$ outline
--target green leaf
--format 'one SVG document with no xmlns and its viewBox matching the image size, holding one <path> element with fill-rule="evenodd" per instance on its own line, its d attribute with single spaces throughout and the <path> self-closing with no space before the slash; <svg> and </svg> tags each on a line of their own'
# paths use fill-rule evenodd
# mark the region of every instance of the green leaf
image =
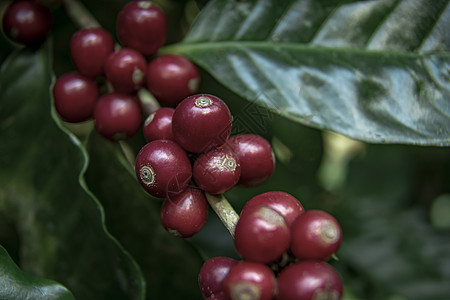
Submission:
<svg viewBox="0 0 450 300">
<path fill-rule="evenodd" d="M 77 138 L 62 127 L 51 104 L 49 91 L 52 84 L 52 56 L 50 45 L 46 45 L 34 52 L 27 50 L 12 54 L 2 66 L 0 76 L 0 213 L 10 219 L 17 231 L 20 239 L 20 252 L 13 256 L 21 258 L 18 264 L 27 273 L 61 282 L 79 299 L 143 299 L 145 294 L 145 284 L 140 269 L 131 257 L 108 232 L 105 226 L 103 208 L 93 194 L 88 190 L 83 178 L 89 159 L 83 146 Z M 40 281 L 30 281 L 25 288 L 30 289 L 40 285 Z M 3 263 L 0 268 L 5 269 Z"/>
<path fill-rule="evenodd" d="M 33 276 L 21 271 L 17 265 L 12 260 L 4 248 L 0 245 L 0 299 L 6 300 L 27 299 L 55 299 L 66 300 L 75 299 L 71 293 L 63 286 L 53 281 Z"/>
<path fill-rule="evenodd" d="M 447 102 L 450 97 L 449 73 L 450 53 L 450 8 L 448 0 L 435 0 L 431 6 L 429 0 L 400 1 L 388 0 L 371 1 L 263 0 L 234 1 L 230 0 L 213 0 L 205 7 L 182 42 L 165 48 L 162 52 L 178 53 L 189 57 L 227 87 L 246 99 L 268 107 L 285 117 L 312 127 L 334 131 L 356 139 L 376 143 L 399 143 L 429 145 L 450 145 L 450 107 Z"/>
</svg>

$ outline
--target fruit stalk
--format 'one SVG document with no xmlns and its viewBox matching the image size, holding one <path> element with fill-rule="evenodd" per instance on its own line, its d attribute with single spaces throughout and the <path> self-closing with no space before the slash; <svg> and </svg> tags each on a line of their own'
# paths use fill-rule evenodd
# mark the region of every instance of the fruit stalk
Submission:
<svg viewBox="0 0 450 300">
<path fill-rule="evenodd" d="M 233 238 L 234 238 L 235 229 L 239 216 L 228 201 L 223 195 L 214 195 L 207 193 L 205 193 L 208 202 L 220 219 L 224 225 L 228 230 Z"/>
<path fill-rule="evenodd" d="M 87 9 L 79 1 L 75 0 L 62 0 L 62 1 L 69 16 L 73 22 L 77 24 L 81 28 L 87 28 L 102 27 L 99 23 Z"/>
</svg>

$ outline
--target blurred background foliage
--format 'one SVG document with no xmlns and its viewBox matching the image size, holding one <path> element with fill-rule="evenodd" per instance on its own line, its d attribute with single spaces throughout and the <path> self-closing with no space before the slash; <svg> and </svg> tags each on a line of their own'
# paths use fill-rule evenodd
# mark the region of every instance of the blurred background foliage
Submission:
<svg viewBox="0 0 450 300">
<path fill-rule="evenodd" d="M 171 236 L 159 225 L 159 208 L 161 201 L 150 197 L 140 188 L 123 153 L 123 147 L 135 154 L 145 142 L 141 133 L 125 145 L 115 144 L 104 140 L 90 130 L 93 124 L 84 124 L 79 135 L 80 127 L 71 127 L 72 132 L 53 115 L 48 90 L 54 77 L 74 69 L 70 59 L 68 47 L 71 35 L 78 29 L 56 1 L 48 0 L 53 9 L 54 21 L 50 41 L 40 49 L 26 50 L 15 57 L 7 58 L 17 49 L 2 36 L 0 43 L 1 78 L 0 85 L 0 226 L 0 244 L 7 250 L 0 257 L 0 289 L 5 288 L 6 277 L 13 279 L 7 284 L 14 284 L 31 275 L 53 280 L 61 284 L 56 290 L 69 289 L 62 296 L 71 299 L 71 293 L 79 299 L 201 299 L 196 277 L 204 259 L 214 256 L 237 257 L 231 237 L 211 209 L 206 227 L 195 237 L 183 240 Z M 201 92 L 216 94 L 226 101 L 234 115 L 233 134 L 247 132 L 259 134 L 271 141 L 277 160 L 275 173 L 265 185 L 254 188 L 234 188 L 225 195 L 238 212 L 253 195 L 272 190 L 286 191 L 297 197 L 307 209 L 318 208 L 328 211 L 338 219 L 344 231 L 344 240 L 337 259 L 329 262 L 339 270 L 346 288 L 344 299 L 450 300 L 450 152 L 447 147 L 371 144 L 353 140 L 337 134 L 308 127 L 292 121 L 242 98 L 216 81 L 207 70 L 202 70 Z M 167 45 L 181 41 L 195 17 L 208 1 L 176 0 L 157 0 L 167 15 L 169 27 Z M 117 11 L 128 1 L 84 0 L 83 4 L 107 30 L 114 34 Z M 18 293 L 41 284 L 41 279 L 32 277 L 25 286 L 17 286 Z M 59 297 L 57 293 L 52 294 L 54 282 L 44 282 L 46 299 Z M 73 132 L 77 133 L 81 142 L 73 144 Z M 17 273 L 14 264 L 20 267 L 25 273 Z M 1 2 L 2 11 L 8 2 Z"/>
</svg>

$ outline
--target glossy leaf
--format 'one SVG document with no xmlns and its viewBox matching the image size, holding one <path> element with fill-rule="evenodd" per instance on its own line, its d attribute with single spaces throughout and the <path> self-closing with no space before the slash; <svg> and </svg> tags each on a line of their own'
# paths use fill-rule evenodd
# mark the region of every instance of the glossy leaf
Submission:
<svg viewBox="0 0 450 300">
<path fill-rule="evenodd" d="M 52 84 L 52 55 L 50 45 L 45 45 L 35 52 L 26 50 L 12 54 L 2 66 L 0 76 L 0 212 L 11 220 L 20 238 L 19 265 L 27 273 L 61 282 L 71 291 L 76 298 L 85 299 L 143 299 L 145 292 L 145 285 L 140 270 L 132 258 L 108 232 L 105 226 L 103 208 L 92 193 L 88 190 L 83 178 L 88 162 L 88 156 L 81 142 L 63 127 L 52 109 L 49 92 Z M 7 261 L 3 260 L 0 268 L 8 272 L 10 278 L 19 280 L 11 284 L 22 285 L 21 293 L 38 288 L 42 285 L 42 280 L 36 280 L 30 277 L 28 281 L 23 282 L 9 271 L 15 271 L 6 265 Z"/>
<path fill-rule="evenodd" d="M 400 143 L 430 145 L 450 145 L 450 107 L 447 102 L 450 97 L 449 71 L 450 59 L 450 8 L 448 0 L 435 0 L 431 6 L 429 0 L 330 1 L 304 0 L 249 0 L 245 1 L 215 0 L 209 3 L 198 17 L 182 43 L 165 48 L 162 52 L 173 52 L 188 56 L 223 84 L 246 99 L 268 107 L 283 116 L 312 127 L 334 131 L 356 139 L 376 143 Z"/>
<path fill-rule="evenodd" d="M 0 245 L 0 299 L 6 300 L 27 299 L 53 299 L 68 300 L 75 299 L 71 293 L 63 286 L 53 281 L 30 275 L 20 270 L 18 266 L 14 263 L 4 248 Z"/>
</svg>

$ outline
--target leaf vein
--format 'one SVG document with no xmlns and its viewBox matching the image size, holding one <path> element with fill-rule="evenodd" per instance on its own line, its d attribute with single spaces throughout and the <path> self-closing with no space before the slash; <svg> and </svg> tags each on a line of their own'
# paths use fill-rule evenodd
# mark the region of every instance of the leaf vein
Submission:
<svg viewBox="0 0 450 300">
<path fill-rule="evenodd" d="M 424 43 L 426 43 L 436 27 L 440 21 L 445 12 L 449 9 L 450 9 L 450 4 L 448 3 L 447 2 L 446 8 L 440 11 L 439 15 L 436 18 L 434 23 L 430 28 L 428 32 L 421 41 L 417 48 L 420 51 L 424 45 Z"/>
<path fill-rule="evenodd" d="M 277 29 L 279 25 L 283 23 L 285 20 L 285 19 L 293 7 L 295 6 L 296 2 L 294 1 L 287 5 L 280 16 L 280 17 L 276 23 L 273 27 L 271 31 L 266 38 L 266 40 L 269 40 L 274 36 Z"/>
<path fill-rule="evenodd" d="M 320 24 L 318 24 L 317 28 L 313 34 L 311 35 L 311 39 L 307 42 L 310 43 L 314 43 L 315 36 L 316 37 L 320 35 L 319 33 L 323 30 L 323 29 L 327 23 L 336 12 L 341 6 L 342 4 L 338 4 L 325 16 Z M 340 0 L 341 3 L 342 3 L 343 0 Z"/>
<path fill-rule="evenodd" d="M 365 44 L 365 48 L 368 49 L 369 49 L 374 37 L 375 37 L 377 32 L 381 29 L 383 25 L 389 17 L 389 16 L 393 14 L 394 11 L 398 8 L 400 4 L 403 0 L 396 0 L 396 4 L 392 6 L 392 7 L 385 15 L 382 21 L 379 22 L 379 23 L 374 29 L 371 33 Z"/>
</svg>

